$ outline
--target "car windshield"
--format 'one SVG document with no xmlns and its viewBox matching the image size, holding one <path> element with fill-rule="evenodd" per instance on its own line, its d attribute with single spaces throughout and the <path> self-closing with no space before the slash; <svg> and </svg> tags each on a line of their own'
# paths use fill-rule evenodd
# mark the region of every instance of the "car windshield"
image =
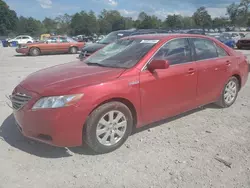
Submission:
<svg viewBox="0 0 250 188">
<path fill-rule="evenodd" d="M 221 37 L 225 38 L 226 39 L 231 39 L 232 38 L 232 34 L 227 33 L 223 33 L 222 35 L 221 33 Z"/>
<path fill-rule="evenodd" d="M 108 44 L 116 41 L 116 40 L 121 38 L 125 36 L 124 33 L 114 32 L 109 33 L 106 37 L 105 37 L 98 42 L 98 43 L 103 44 Z"/>
<path fill-rule="evenodd" d="M 244 38 L 250 38 L 250 34 L 246 34 Z"/>
<path fill-rule="evenodd" d="M 132 39 L 123 39 L 125 40 L 120 39 L 122 40 L 117 40 L 117 41 L 106 46 L 92 55 L 85 59 L 84 62 L 89 65 L 93 65 L 109 67 L 120 68 L 130 68 L 134 66 L 159 40 L 154 40 Z"/>
</svg>

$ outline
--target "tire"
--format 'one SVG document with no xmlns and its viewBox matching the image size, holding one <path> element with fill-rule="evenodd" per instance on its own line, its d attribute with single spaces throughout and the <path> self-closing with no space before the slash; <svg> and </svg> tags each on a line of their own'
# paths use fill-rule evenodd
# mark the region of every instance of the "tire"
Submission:
<svg viewBox="0 0 250 188">
<path fill-rule="evenodd" d="M 77 52 L 77 48 L 75 47 L 71 47 L 69 51 L 71 54 L 76 54 Z"/>
<path fill-rule="evenodd" d="M 39 56 L 41 54 L 40 49 L 36 48 L 32 48 L 29 50 L 29 54 L 32 56 Z"/>
<path fill-rule="evenodd" d="M 31 41 L 28 41 L 27 44 L 32 43 Z"/>
<path fill-rule="evenodd" d="M 238 95 L 239 87 L 239 80 L 235 77 L 231 77 L 225 85 L 222 93 L 219 100 L 216 104 L 219 106 L 223 108 L 227 108 L 231 106 L 236 100 Z M 230 87 L 232 86 L 231 84 L 235 85 L 235 90 Z M 230 99 L 225 96 L 228 95 L 230 96 L 231 100 L 228 100 Z M 229 89 L 227 88 L 231 88 L 232 89 Z"/>
<path fill-rule="evenodd" d="M 121 146 L 125 142 L 132 131 L 133 123 L 133 119 L 132 114 L 129 108 L 125 104 L 118 102 L 111 102 L 104 104 L 94 110 L 86 121 L 83 133 L 83 139 L 86 143 L 94 152 L 99 153 L 107 153 L 115 150 Z M 108 124 L 110 115 L 109 113 L 113 114 L 113 124 Z M 102 119 L 103 124 L 99 123 Z M 118 131 L 121 136 L 119 138 Z M 119 115 L 119 119 L 116 119 L 118 116 Z M 110 130 L 112 129 L 118 129 L 116 130 Z M 112 136 L 115 139 L 111 139 Z M 126 123 L 126 128 L 124 127 Z"/>
</svg>

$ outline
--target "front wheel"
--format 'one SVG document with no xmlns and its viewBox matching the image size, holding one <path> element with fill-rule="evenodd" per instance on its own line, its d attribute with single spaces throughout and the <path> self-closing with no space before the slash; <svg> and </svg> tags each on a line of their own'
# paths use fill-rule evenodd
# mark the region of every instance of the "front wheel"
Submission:
<svg viewBox="0 0 250 188">
<path fill-rule="evenodd" d="M 71 54 L 76 54 L 77 52 L 77 48 L 75 47 L 71 47 L 69 51 L 70 51 Z"/>
<path fill-rule="evenodd" d="M 29 52 L 30 55 L 33 56 L 39 56 L 41 52 L 40 51 L 38 48 L 31 48 Z"/>
<path fill-rule="evenodd" d="M 235 101 L 238 95 L 239 87 L 239 80 L 235 77 L 231 77 L 228 81 L 224 87 L 224 88 L 219 101 L 216 104 L 223 108 L 226 108 L 231 106 Z"/>
<path fill-rule="evenodd" d="M 131 133 L 133 124 L 133 118 L 131 112 L 128 107 L 124 104 L 119 102 L 111 102 L 104 104 L 92 112 L 87 121 L 85 125 L 84 134 L 83 136 L 85 141 L 90 148 L 97 153 L 107 153 L 112 151 L 118 148 L 126 141 L 128 137 Z"/>
</svg>

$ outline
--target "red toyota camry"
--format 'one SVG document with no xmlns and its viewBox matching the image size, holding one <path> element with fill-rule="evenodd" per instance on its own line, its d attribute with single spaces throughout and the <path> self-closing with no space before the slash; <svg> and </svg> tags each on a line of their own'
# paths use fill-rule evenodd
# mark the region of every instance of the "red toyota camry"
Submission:
<svg viewBox="0 0 250 188">
<path fill-rule="evenodd" d="M 41 70 L 30 75 L 17 86 L 10 97 L 17 125 L 24 136 L 53 145 L 62 147 L 81 146 L 84 140 L 95 152 L 102 153 L 113 151 L 122 145 L 131 133 L 133 127 L 137 128 L 165 118 L 173 116 L 209 103 L 215 103 L 222 107 L 229 107 L 234 103 L 241 88 L 245 85 L 248 75 L 248 65 L 247 58 L 241 54 L 236 52 L 215 39 L 199 35 L 186 34 L 180 35 L 151 35 L 135 36 L 122 39 L 108 45 L 82 61 L 73 62 Z"/>
</svg>

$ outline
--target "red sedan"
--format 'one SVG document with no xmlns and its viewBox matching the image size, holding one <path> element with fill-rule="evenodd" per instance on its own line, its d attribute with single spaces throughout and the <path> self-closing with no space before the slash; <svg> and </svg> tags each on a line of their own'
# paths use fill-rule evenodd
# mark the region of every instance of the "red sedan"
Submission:
<svg viewBox="0 0 250 188">
<path fill-rule="evenodd" d="M 235 101 L 240 90 L 246 83 L 248 76 L 248 62 L 245 56 L 236 52 L 215 39 L 204 36 L 187 34 L 175 35 L 148 35 L 125 38 L 108 45 L 82 61 L 65 64 L 41 70 L 30 75 L 17 86 L 10 97 L 17 125 L 24 136 L 53 145 L 63 147 L 80 146 L 84 140 L 95 152 L 102 153 L 113 151 L 122 145 L 131 133 L 133 126 L 137 128 L 165 118 L 173 116 L 209 103 L 215 103 L 224 108 L 232 105 Z"/>
<path fill-rule="evenodd" d="M 73 39 L 69 37 L 59 36 L 51 36 L 46 40 L 41 42 L 24 44 L 25 45 L 20 45 L 17 49 L 16 47 L 16 52 L 19 53 L 26 55 L 37 56 L 42 54 L 57 53 L 67 53 L 76 54 L 78 50 L 84 47 L 85 43 L 81 42 L 78 42 Z"/>
</svg>

